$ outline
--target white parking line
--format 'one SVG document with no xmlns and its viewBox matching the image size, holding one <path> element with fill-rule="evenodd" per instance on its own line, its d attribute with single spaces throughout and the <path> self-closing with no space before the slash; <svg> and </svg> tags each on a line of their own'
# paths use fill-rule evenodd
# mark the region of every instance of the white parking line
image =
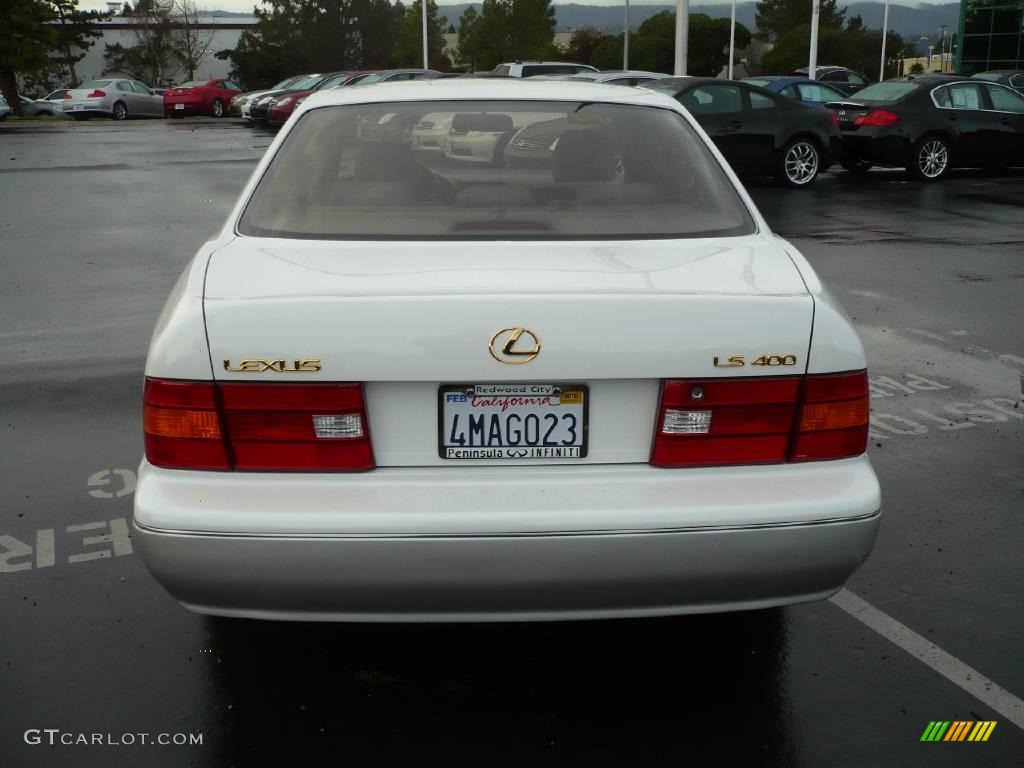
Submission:
<svg viewBox="0 0 1024 768">
<path fill-rule="evenodd" d="M 829 600 L 838 607 L 970 694 L 1020 728 L 1024 730 L 1024 702 L 980 673 L 890 616 L 871 605 L 855 594 L 844 588 Z"/>
</svg>

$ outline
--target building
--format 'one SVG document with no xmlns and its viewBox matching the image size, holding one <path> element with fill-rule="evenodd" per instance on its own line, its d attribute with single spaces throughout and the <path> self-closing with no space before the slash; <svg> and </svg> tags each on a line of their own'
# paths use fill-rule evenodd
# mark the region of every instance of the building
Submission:
<svg viewBox="0 0 1024 768">
<path fill-rule="evenodd" d="M 194 78 L 202 80 L 228 76 L 232 63 L 228 60 L 218 59 L 215 54 L 219 51 L 234 49 L 243 31 L 256 25 L 256 18 L 252 16 L 241 16 L 201 15 L 199 19 L 198 29 L 211 37 Z M 94 27 L 103 33 L 87 51 L 85 57 L 75 66 L 79 77 L 84 82 L 106 75 L 119 75 L 134 76 L 133 74 L 107 71 L 104 59 L 105 45 L 119 43 L 128 48 L 139 42 L 135 33 L 139 22 L 130 16 L 116 15 L 96 23 Z M 184 72 L 178 72 L 172 80 L 179 83 L 184 76 Z M 147 83 L 152 87 L 163 86 L 169 83 Z M 111 6 L 120 7 L 120 3 L 107 3 Z"/>
<path fill-rule="evenodd" d="M 959 44 L 956 57 L 956 71 L 967 74 L 994 69 L 1024 69 L 1024 0 L 962 0 L 958 36 Z"/>
</svg>

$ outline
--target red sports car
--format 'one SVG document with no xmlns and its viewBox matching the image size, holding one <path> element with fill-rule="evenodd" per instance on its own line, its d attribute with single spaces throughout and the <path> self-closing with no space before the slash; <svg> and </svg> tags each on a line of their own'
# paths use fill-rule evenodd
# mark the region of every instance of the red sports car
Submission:
<svg viewBox="0 0 1024 768">
<path fill-rule="evenodd" d="M 169 117 L 178 117 L 188 114 L 204 114 L 219 117 L 226 115 L 232 98 L 242 92 L 241 87 L 233 81 L 225 78 L 218 78 L 205 81 L 189 81 L 175 87 L 169 88 L 164 92 L 163 101 L 165 115 Z"/>
</svg>

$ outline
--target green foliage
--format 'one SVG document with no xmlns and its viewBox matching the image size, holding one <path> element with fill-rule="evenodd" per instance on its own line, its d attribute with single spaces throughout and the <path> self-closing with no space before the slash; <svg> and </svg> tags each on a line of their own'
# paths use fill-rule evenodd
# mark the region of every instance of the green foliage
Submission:
<svg viewBox="0 0 1024 768">
<path fill-rule="evenodd" d="M 56 32 L 50 23 L 55 17 L 53 6 L 43 0 L 1 0 L 0 5 L 0 87 L 8 103 L 16 114 L 20 114 L 20 102 L 17 96 L 17 75 L 36 74 L 51 66 L 49 54 L 57 40 Z"/>
<path fill-rule="evenodd" d="M 761 0 L 757 3 L 756 18 L 757 35 L 760 39 L 771 41 L 779 41 L 792 30 L 810 24 L 813 0 Z M 845 8 L 837 9 L 836 0 L 820 0 L 819 25 L 820 30 L 843 28 Z"/>
<path fill-rule="evenodd" d="M 567 60 L 578 63 L 590 64 L 593 53 L 599 42 L 606 36 L 600 29 L 590 26 L 586 26 L 575 29 L 570 38 L 564 54 Z"/>
<path fill-rule="evenodd" d="M 630 69 L 672 73 L 674 68 L 675 13 L 664 10 L 644 21 L 630 37 Z M 687 73 L 698 76 L 716 76 L 728 62 L 729 19 L 712 19 L 704 14 L 691 14 Z M 617 69 L 622 67 L 623 35 L 603 37 L 598 43 L 590 63 L 601 69 Z M 735 45 L 737 50 L 750 44 L 751 33 L 744 25 L 737 23 Z"/>
<path fill-rule="evenodd" d="M 819 29 L 818 51 L 828 52 L 826 64 L 844 66 L 867 75 L 872 79 L 877 75 L 881 48 L 881 30 L 868 29 L 856 25 L 847 29 Z M 761 69 L 766 73 L 783 74 L 808 65 L 810 40 L 810 25 L 805 24 L 792 30 L 779 39 L 773 50 L 763 56 Z M 893 77 L 897 75 L 898 59 L 903 58 L 905 43 L 899 34 L 890 31 L 887 36 L 886 49 L 886 77 Z"/>
<path fill-rule="evenodd" d="M 459 61 L 477 71 L 489 70 L 499 63 L 521 59 L 538 59 L 554 55 L 553 44 L 555 24 L 555 10 L 551 5 L 551 0 L 483 0 L 480 12 L 467 10 L 460 19 L 459 42 Z"/>
<path fill-rule="evenodd" d="M 918 62 L 911 66 L 909 74 L 922 74 L 926 71 L 924 65 Z"/>
<path fill-rule="evenodd" d="M 413 4 L 406 9 L 394 50 L 394 59 L 397 67 L 421 67 L 423 63 L 422 54 L 422 0 L 414 0 Z M 438 9 L 435 0 L 428 0 L 427 6 L 428 46 L 428 60 L 431 65 L 438 64 L 438 68 L 445 70 L 450 69 L 450 63 L 443 54 L 445 43 L 444 35 L 448 20 L 445 16 L 438 17 Z"/>
</svg>

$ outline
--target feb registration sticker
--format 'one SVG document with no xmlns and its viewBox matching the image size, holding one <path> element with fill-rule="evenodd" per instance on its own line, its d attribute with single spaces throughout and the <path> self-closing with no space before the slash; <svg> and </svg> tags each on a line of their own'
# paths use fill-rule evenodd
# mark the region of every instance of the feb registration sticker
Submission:
<svg viewBox="0 0 1024 768">
<path fill-rule="evenodd" d="M 587 452 L 587 422 L 589 399 L 587 386 L 576 384 L 512 383 L 508 384 L 471 384 L 442 386 L 439 391 L 439 453 L 442 458 L 455 460 L 490 459 L 506 460 L 527 459 L 568 459 L 585 457 Z"/>
</svg>

